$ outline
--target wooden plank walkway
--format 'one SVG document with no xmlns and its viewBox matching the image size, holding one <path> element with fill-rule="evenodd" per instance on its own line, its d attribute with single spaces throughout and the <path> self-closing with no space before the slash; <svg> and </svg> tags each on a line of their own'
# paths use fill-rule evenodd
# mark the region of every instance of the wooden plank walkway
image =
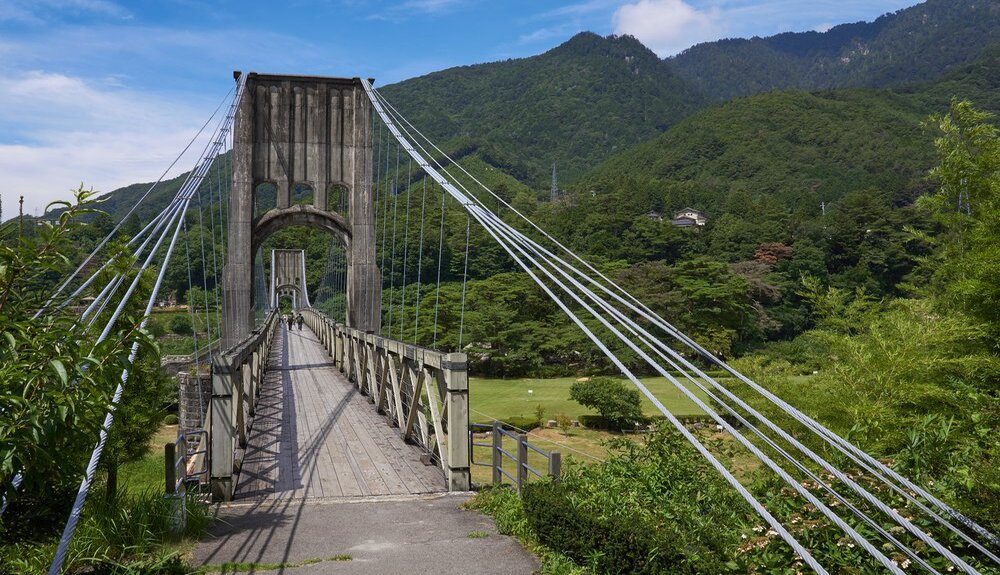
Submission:
<svg viewBox="0 0 1000 575">
<path fill-rule="evenodd" d="M 418 494 L 446 491 L 445 479 L 440 467 L 424 465 L 420 460 L 420 448 L 403 442 L 397 428 L 390 427 L 386 418 L 376 413 L 373 404 L 337 370 L 314 333 L 307 327 L 290 331 L 282 326 L 272 345 L 269 368 L 265 375 L 241 470 L 237 480 L 235 499 L 345 497 Z"/>
</svg>

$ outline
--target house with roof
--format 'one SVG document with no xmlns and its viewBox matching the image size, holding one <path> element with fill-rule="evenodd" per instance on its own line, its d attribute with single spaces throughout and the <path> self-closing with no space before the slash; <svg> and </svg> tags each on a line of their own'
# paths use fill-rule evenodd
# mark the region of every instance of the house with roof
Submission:
<svg viewBox="0 0 1000 575">
<path fill-rule="evenodd" d="M 673 226 L 682 227 L 703 227 L 707 222 L 707 217 L 703 212 L 690 208 L 685 208 L 676 212 L 671 222 Z"/>
</svg>

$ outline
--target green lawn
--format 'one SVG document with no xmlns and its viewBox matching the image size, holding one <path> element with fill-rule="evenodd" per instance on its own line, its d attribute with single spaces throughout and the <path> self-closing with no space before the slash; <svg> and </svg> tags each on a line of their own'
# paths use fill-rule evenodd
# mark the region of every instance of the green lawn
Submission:
<svg viewBox="0 0 1000 575">
<path fill-rule="evenodd" d="M 123 464 L 119 469 L 119 491 L 138 495 L 148 491 L 165 492 L 165 471 L 164 444 L 177 440 L 178 425 L 163 425 L 150 441 L 150 451 L 139 460 Z"/>
<path fill-rule="evenodd" d="M 156 337 L 161 349 L 161 355 L 191 355 L 194 350 L 194 339 L 192 335 L 178 335 L 173 333 L 170 328 L 170 323 L 172 319 L 179 316 L 189 320 L 191 316 L 190 311 L 160 311 L 154 310 L 149 322 L 159 324 L 165 332 L 162 336 Z M 197 332 L 199 348 L 204 348 L 207 343 L 207 326 L 204 309 L 195 313 L 195 328 Z M 213 338 L 218 337 L 218 316 L 214 311 L 210 313 L 209 319 Z"/>
<path fill-rule="evenodd" d="M 473 377 L 470 381 L 470 421 L 480 423 L 487 423 L 493 420 L 519 416 L 524 417 L 534 417 L 536 406 L 541 404 L 545 409 L 545 419 L 553 419 L 556 414 L 564 414 L 576 420 L 580 415 L 596 413 L 569 399 L 569 388 L 576 378 L 555 378 L 543 379 L 531 378 L 499 380 Z M 674 414 L 680 416 L 703 415 L 703 411 L 663 377 L 642 379 L 644 383 L 657 398 Z M 659 415 L 659 411 L 643 396 L 643 410 L 648 415 Z M 694 390 L 698 397 L 707 401 L 706 396 L 699 390 Z"/>
</svg>

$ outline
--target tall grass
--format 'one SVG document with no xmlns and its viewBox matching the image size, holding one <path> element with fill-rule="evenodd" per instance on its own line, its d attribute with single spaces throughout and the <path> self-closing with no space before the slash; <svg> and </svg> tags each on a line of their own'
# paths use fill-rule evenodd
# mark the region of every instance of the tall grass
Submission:
<svg viewBox="0 0 1000 575">
<path fill-rule="evenodd" d="M 88 502 L 70 548 L 64 572 L 73 573 L 78 572 L 113 575 L 171 575 L 189 572 L 181 560 L 177 545 L 180 540 L 196 537 L 205 531 L 212 520 L 209 506 L 190 496 L 186 502 L 186 529 L 176 535 L 171 532 L 171 502 L 154 490 L 136 494 L 122 493 L 112 503 L 96 496 Z M 0 546 L 0 573 L 21 574 L 45 573 L 54 554 L 57 538 L 42 541 L 21 541 Z"/>
</svg>

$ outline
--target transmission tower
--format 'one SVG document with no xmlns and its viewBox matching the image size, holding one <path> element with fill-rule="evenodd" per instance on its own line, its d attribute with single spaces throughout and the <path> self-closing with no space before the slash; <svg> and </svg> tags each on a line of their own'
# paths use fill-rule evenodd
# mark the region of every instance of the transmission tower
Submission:
<svg viewBox="0 0 1000 575">
<path fill-rule="evenodd" d="M 550 194 L 550 201 L 554 201 L 558 198 L 559 192 L 557 182 L 557 178 L 556 165 L 557 164 L 553 163 L 552 172 L 552 180 Z"/>
</svg>

